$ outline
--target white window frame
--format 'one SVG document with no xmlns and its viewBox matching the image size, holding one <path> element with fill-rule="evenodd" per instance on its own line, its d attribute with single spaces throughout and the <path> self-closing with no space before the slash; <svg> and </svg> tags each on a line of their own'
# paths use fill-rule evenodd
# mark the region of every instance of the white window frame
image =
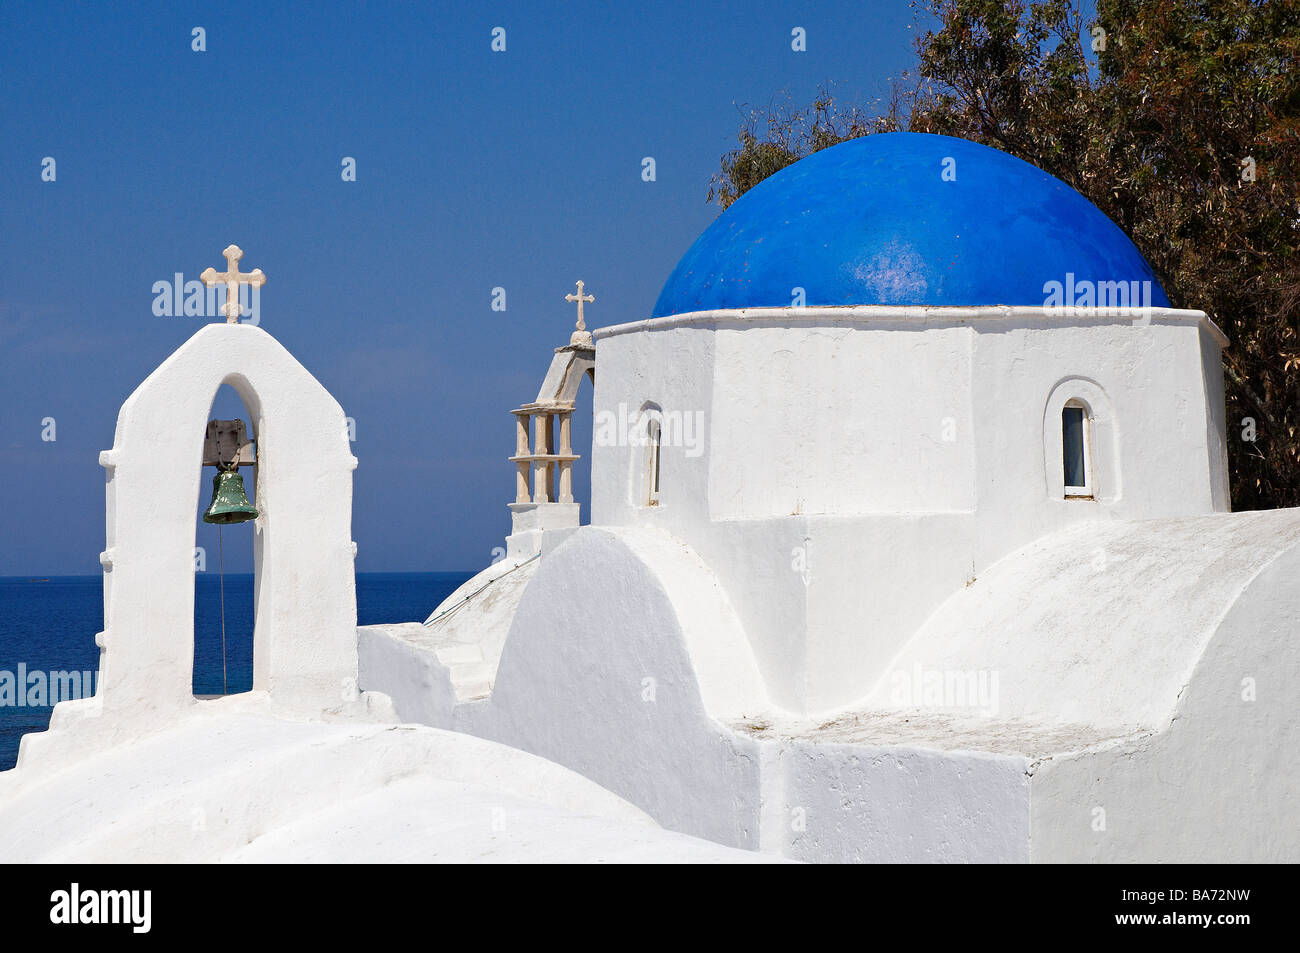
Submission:
<svg viewBox="0 0 1300 953">
<path fill-rule="evenodd" d="M 1062 478 L 1065 499 L 1095 499 L 1092 446 L 1093 423 L 1091 411 L 1087 403 L 1077 398 L 1073 398 L 1066 401 L 1061 407 L 1060 423 L 1062 455 Z M 1079 486 L 1064 484 L 1064 419 L 1065 411 L 1071 408 L 1081 410 L 1084 478 L 1084 484 Z"/>
<path fill-rule="evenodd" d="M 660 487 L 662 422 L 657 412 L 648 416 L 645 433 L 648 449 L 646 456 L 647 470 L 645 476 L 646 483 L 645 506 L 658 506 Z"/>
</svg>

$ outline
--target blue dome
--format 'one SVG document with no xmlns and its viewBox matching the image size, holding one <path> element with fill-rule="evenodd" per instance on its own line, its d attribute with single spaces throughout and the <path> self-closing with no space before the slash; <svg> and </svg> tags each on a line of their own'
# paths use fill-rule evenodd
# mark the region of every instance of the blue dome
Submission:
<svg viewBox="0 0 1300 953">
<path fill-rule="evenodd" d="M 885 305 L 967 306 L 996 305 L 1043 306 L 1045 282 L 1090 281 L 1151 281 L 1151 306 L 1168 308 L 1169 302 L 1146 261 L 1121 229 L 1085 198 L 1061 181 L 1009 154 L 965 140 L 929 134 L 889 133 L 854 139 L 808 156 L 754 187 L 727 209 L 686 252 L 665 284 L 653 311 L 656 317 L 701 310 L 791 306 L 794 287 L 804 288 L 806 306 Z M 955 160 L 955 181 L 942 180 L 947 157 Z"/>
</svg>

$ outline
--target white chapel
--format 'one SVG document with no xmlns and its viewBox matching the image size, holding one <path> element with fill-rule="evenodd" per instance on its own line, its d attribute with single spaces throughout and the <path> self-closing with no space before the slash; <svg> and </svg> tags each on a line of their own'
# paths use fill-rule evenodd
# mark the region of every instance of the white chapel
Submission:
<svg viewBox="0 0 1300 953">
<path fill-rule="evenodd" d="M 1300 674 L 1300 510 L 1230 513 L 1222 353 L 1231 343 L 1203 312 L 1173 309 L 1141 254 L 1117 226 L 1067 185 L 1004 153 L 951 137 L 896 133 L 849 141 L 797 162 L 740 197 L 683 255 L 651 313 L 588 330 L 600 286 L 568 294 L 578 326 L 553 354 L 536 397 L 517 406 L 502 449 L 515 486 L 504 553 L 419 621 L 357 628 L 351 529 L 352 456 L 338 402 L 263 329 L 235 323 L 206 326 L 167 359 L 121 407 L 113 448 L 106 452 L 105 617 L 98 696 L 57 706 L 49 731 L 24 738 L 17 769 L 0 774 L 0 839 L 13 860 L 88 857 L 178 860 L 445 859 L 887 862 L 1061 862 L 1294 861 L 1300 858 L 1300 722 L 1293 699 Z M 212 395 L 225 383 L 240 392 L 252 424 L 247 472 L 257 485 L 254 691 L 210 700 L 192 696 L 194 524 Z M 581 387 L 593 387 L 593 445 L 574 447 L 572 419 Z M 574 499 L 573 471 L 589 456 L 590 512 Z M 249 282 L 233 245 L 218 283 Z"/>
<path fill-rule="evenodd" d="M 362 686 L 391 696 L 401 718 L 496 739 L 566 765 L 643 808 L 664 826 L 739 847 L 813 861 L 1184 861 L 1300 859 L 1300 823 L 1286 805 L 1300 795 L 1295 707 L 1300 619 L 1300 510 L 1230 514 L 1221 351 L 1230 343 L 1202 311 L 1173 310 L 1139 251 L 1111 221 L 1067 185 L 1011 156 L 961 139 L 901 133 L 855 139 L 804 159 L 744 194 L 684 254 L 649 317 L 581 333 L 556 352 L 537 398 L 516 411 L 518 490 L 505 557 L 468 582 L 419 625 L 365 627 L 359 641 Z M 576 389 L 594 378 L 590 519 L 584 526 L 566 488 L 574 453 L 566 437 Z"/>
</svg>

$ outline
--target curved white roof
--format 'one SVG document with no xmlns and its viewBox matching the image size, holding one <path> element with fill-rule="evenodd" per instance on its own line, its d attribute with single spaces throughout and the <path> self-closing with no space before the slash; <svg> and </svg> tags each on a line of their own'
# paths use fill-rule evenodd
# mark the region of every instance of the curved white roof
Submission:
<svg viewBox="0 0 1300 953">
<path fill-rule="evenodd" d="M 1172 717 L 1178 699 L 1222 619 L 1254 577 L 1281 554 L 1300 542 L 1300 509 L 1170 519 L 1082 524 L 1039 540 L 1002 559 L 939 608 L 901 650 L 860 708 L 899 711 L 895 689 L 908 672 L 997 673 L 996 717 L 1047 727 L 1080 726 L 1086 735 L 1113 735 L 1164 728 Z"/>
<path fill-rule="evenodd" d="M 472 736 L 412 725 L 295 723 L 258 710 L 260 699 L 252 693 L 194 705 L 173 727 L 77 756 L 41 751 L 32 763 L 0 774 L 0 841 L 7 862 L 600 862 L 765 862 L 773 859 L 662 830 L 641 811 L 570 770 L 530 754 Z"/>
</svg>

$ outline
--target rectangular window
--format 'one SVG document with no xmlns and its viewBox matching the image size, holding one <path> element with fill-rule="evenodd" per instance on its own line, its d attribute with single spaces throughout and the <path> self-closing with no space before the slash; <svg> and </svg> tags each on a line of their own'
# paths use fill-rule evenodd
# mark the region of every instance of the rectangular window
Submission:
<svg viewBox="0 0 1300 953">
<path fill-rule="evenodd" d="M 660 423 L 656 420 L 651 420 L 648 426 L 648 432 L 650 447 L 648 474 L 648 505 L 657 505 L 659 500 L 660 458 Z"/>
<path fill-rule="evenodd" d="M 1084 408 L 1077 406 L 1065 406 L 1062 411 L 1063 469 L 1065 496 L 1087 496 L 1091 494 L 1088 478 L 1087 441 L 1087 420 Z"/>
</svg>

